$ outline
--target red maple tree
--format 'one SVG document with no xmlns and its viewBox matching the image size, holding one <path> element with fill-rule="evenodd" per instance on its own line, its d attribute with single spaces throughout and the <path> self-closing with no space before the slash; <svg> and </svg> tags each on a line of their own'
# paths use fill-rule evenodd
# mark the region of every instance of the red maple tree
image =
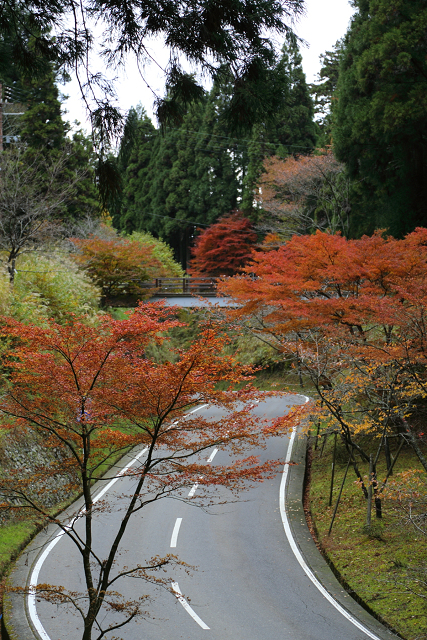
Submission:
<svg viewBox="0 0 427 640">
<path fill-rule="evenodd" d="M 272 425 L 257 418 L 251 412 L 254 399 L 261 396 L 250 384 L 251 372 L 222 352 L 226 339 L 222 326 L 214 321 L 206 323 L 199 336 L 187 350 L 176 350 L 174 362 L 159 363 L 148 359 L 144 353 L 151 340 L 162 341 L 167 330 L 179 323 L 171 316 L 174 311 L 159 304 L 142 304 L 121 322 L 104 315 L 95 327 L 73 318 L 65 326 L 52 322 L 45 329 L 3 318 L 2 334 L 14 338 L 7 364 L 10 372 L 9 385 L 0 402 L 0 411 L 12 421 L 41 435 L 46 446 L 61 450 L 61 456 L 29 473 L 18 467 L 7 477 L 0 478 L 1 508 L 18 513 L 32 511 L 43 522 L 55 522 L 76 546 L 81 555 L 86 583 L 84 593 L 69 592 L 61 585 L 40 585 L 31 587 L 38 595 L 56 603 L 74 604 L 82 616 L 84 640 L 90 640 L 95 623 L 97 637 L 102 637 L 138 615 L 143 615 L 144 598 L 124 603 L 116 587 L 119 576 L 139 577 L 170 588 L 170 579 L 152 574 L 178 561 L 174 556 L 148 558 L 143 565 L 119 567 L 120 546 L 130 518 L 154 500 L 175 496 L 184 501 L 182 490 L 198 482 L 199 490 L 192 503 L 212 502 L 211 486 L 222 485 L 235 492 L 275 472 L 277 462 L 260 463 L 252 454 L 253 446 L 262 445 L 267 436 L 286 432 L 292 421 L 285 418 Z M 139 463 L 128 472 L 135 479 L 132 494 L 120 498 L 120 519 L 110 547 L 101 553 L 94 546 L 92 527 L 97 512 L 110 509 L 108 502 L 94 504 L 92 482 L 99 477 L 101 467 L 114 462 L 118 456 L 134 447 L 145 448 Z M 70 487 L 83 494 L 84 507 L 71 524 L 54 517 L 34 491 L 35 483 L 55 478 L 59 471 L 68 476 Z M 225 465 L 210 465 L 201 453 L 212 447 L 227 448 L 233 455 Z M 200 412 L 193 416 L 183 412 L 205 402 L 225 409 L 224 417 L 214 420 Z M 107 610 L 116 611 L 114 622 L 102 624 Z M 106 483 L 114 473 L 101 478 Z M 84 528 L 75 529 L 83 519 Z M 236 383 L 244 383 L 236 392 Z"/>
<path fill-rule="evenodd" d="M 223 217 L 206 229 L 202 231 L 196 239 L 192 252 L 192 258 L 190 264 L 189 273 L 193 276 L 205 276 L 218 277 L 223 275 L 230 276 L 239 273 L 251 257 L 253 248 L 257 239 L 256 234 L 249 219 L 245 218 L 239 210 L 228 215 Z"/>
<path fill-rule="evenodd" d="M 386 237 L 381 232 L 355 240 L 348 240 L 341 236 L 321 232 L 308 236 L 295 236 L 284 246 L 268 252 L 258 252 L 246 269 L 248 276 L 237 276 L 220 283 L 222 292 L 233 297 L 240 305 L 229 314 L 245 319 L 251 329 L 280 350 L 298 371 L 302 381 L 305 375 L 317 392 L 319 401 L 317 409 L 319 423 L 335 428 L 339 426 L 342 440 L 366 497 L 369 493 L 369 486 L 365 486 L 358 459 L 369 465 L 372 452 L 374 477 L 376 461 L 389 436 L 403 437 L 413 448 L 426 472 L 427 464 L 414 418 L 427 399 L 427 229 L 418 229 L 402 240 Z M 380 497 L 376 495 L 377 516 L 381 515 Z M 362 434 L 376 436 L 364 441 L 359 438 Z"/>
</svg>

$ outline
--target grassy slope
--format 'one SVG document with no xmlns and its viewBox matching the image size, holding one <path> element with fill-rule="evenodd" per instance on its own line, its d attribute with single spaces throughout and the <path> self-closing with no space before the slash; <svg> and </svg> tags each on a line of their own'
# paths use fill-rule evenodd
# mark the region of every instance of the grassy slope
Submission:
<svg viewBox="0 0 427 640">
<path fill-rule="evenodd" d="M 397 512 L 392 501 L 383 500 L 383 520 L 377 520 L 373 512 L 371 535 L 367 535 L 364 529 L 366 518 L 366 504 L 353 472 L 350 467 L 331 535 L 327 535 L 335 502 L 343 478 L 347 460 L 345 453 L 339 446 L 335 477 L 332 507 L 328 506 L 330 486 L 332 455 L 332 436 L 321 457 L 319 448 L 313 452 L 310 489 L 310 511 L 318 539 L 326 555 L 350 587 L 369 607 L 408 640 L 427 640 L 427 611 L 426 604 L 427 588 L 415 580 L 411 567 L 426 566 L 427 539 L 418 533 L 410 525 L 402 523 L 402 514 Z M 408 448 L 402 451 L 396 463 L 395 474 L 408 467 L 420 468 L 420 464 Z M 378 467 L 378 479 L 385 477 L 385 463 L 383 458 Z M 363 468 L 363 475 L 367 475 L 369 469 Z"/>
</svg>

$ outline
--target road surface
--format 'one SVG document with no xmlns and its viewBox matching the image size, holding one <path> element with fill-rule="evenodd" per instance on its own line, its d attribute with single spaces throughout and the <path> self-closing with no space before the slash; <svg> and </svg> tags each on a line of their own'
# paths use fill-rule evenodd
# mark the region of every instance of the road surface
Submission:
<svg viewBox="0 0 427 640">
<path fill-rule="evenodd" d="M 240 496 L 238 501 L 204 510 L 178 500 L 166 499 L 154 503 L 134 516 L 123 542 L 121 561 L 125 564 L 143 563 L 149 556 L 176 553 L 180 559 L 198 568 L 190 575 L 178 568 L 170 577 L 177 596 L 164 591 L 156 592 L 140 580 L 123 578 L 117 588 L 128 600 L 145 594 L 153 596 L 148 605 L 150 618 L 132 622 L 105 640 L 111 640 L 113 635 L 129 640 L 229 640 L 365 640 L 380 637 L 356 626 L 325 598 L 301 567 L 286 537 L 280 510 L 279 498 L 282 472 L 274 478 L 258 484 Z M 45 558 L 38 575 L 38 583 L 64 584 L 67 588 L 82 590 L 84 582 L 79 567 L 80 559 L 71 542 L 64 535 Z M 74 613 L 45 602 L 36 602 L 36 622 L 43 640 L 77 640 L 81 635 L 81 622 Z M 125 477 L 119 480 L 109 492 L 109 501 L 115 506 L 112 510 L 97 517 L 95 528 L 96 550 L 100 555 L 107 548 L 120 518 L 120 495 L 132 491 L 132 479 Z M 285 398 L 274 398 L 258 405 L 254 412 L 270 417 L 283 414 L 290 405 L 304 403 L 304 396 L 289 396 Z M 287 437 L 270 439 L 266 450 L 259 451 L 261 459 L 285 458 L 289 441 Z M 209 464 L 223 464 L 228 458 L 227 452 L 212 450 L 205 453 Z M 221 498 L 232 499 L 231 493 L 219 488 Z M 203 408 L 205 412 L 214 415 L 215 409 Z M 196 485 L 191 490 L 195 499 L 198 489 Z"/>
</svg>

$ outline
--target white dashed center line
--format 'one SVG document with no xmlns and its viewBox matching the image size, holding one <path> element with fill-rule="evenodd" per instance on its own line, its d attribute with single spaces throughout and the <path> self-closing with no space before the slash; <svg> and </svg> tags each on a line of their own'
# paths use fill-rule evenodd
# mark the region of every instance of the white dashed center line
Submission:
<svg viewBox="0 0 427 640">
<path fill-rule="evenodd" d="M 212 462 L 215 456 L 218 451 L 218 450 L 219 449 L 215 448 L 210 456 L 207 460 L 207 462 Z"/>
<path fill-rule="evenodd" d="M 175 523 L 174 528 L 172 533 L 170 547 L 174 549 L 177 545 L 177 540 L 180 527 L 182 522 L 182 518 L 177 518 Z"/>
</svg>

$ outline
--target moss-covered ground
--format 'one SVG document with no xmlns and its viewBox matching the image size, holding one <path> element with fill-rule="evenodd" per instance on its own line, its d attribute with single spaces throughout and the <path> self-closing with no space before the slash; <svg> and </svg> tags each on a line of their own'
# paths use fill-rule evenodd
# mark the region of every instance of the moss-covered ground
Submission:
<svg viewBox="0 0 427 640">
<path fill-rule="evenodd" d="M 377 519 L 373 508 L 371 529 L 366 529 L 367 505 L 351 465 L 330 536 L 328 532 L 335 504 L 345 471 L 348 457 L 343 447 L 338 444 L 335 471 L 332 506 L 329 506 L 333 449 L 333 435 L 328 441 L 322 452 L 321 445 L 312 450 L 311 474 L 309 492 L 309 502 L 312 521 L 318 540 L 325 554 L 350 588 L 380 617 L 407 640 L 427 640 L 427 536 L 421 532 L 425 525 L 418 530 L 408 522 L 395 500 L 385 498 L 382 502 L 383 519 Z M 408 467 L 421 468 L 420 463 L 409 448 L 401 451 L 393 471 L 395 477 Z M 384 478 L 386 474 L 385 457 L 381 455 L 378 466 L 378 479 Z M 362 475 L 367 478 L 368 465 L 361 465 Z"/>
</svg>

